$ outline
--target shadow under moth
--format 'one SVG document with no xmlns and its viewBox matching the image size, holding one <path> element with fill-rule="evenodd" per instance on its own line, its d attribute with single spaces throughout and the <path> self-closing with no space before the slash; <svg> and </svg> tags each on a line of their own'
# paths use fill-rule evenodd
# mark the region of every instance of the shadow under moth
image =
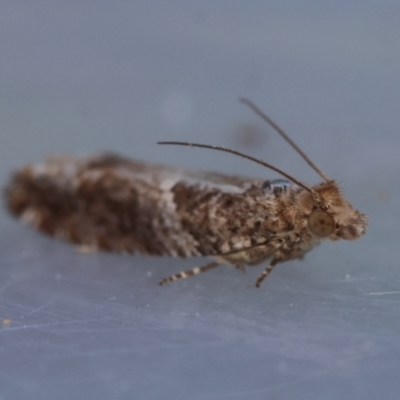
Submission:
<svg viewBox="0 0 400 400">
<path fill-rule="evenodd" d="M 132 160 L 115 154 L 102 154 L 89 157 L 59 156 L 47 158 L 44 162 L 23 167 L 14 173 L 5 191 L 6 202 L 10 211 L 24 221 L 47 234 L 93 250 L 187 257 L 192 256 L 212 256 L 213 262 L 161 280 L 160 285 L 207 271 L 223 264 L 230 264 L 240 269 L 271 260 L 256 282 L 257 288 L 277 264 L 301 257 L 324 240 L 356 240 L 366 232 L 367 217 L 355 209 L 342 195 L 337 183 L 321 171 L 282 129 L 249 100 L 240 99 L 276 130 L 322 178 L 322 182 L 314 186 L 309 186 L 271 164 L 231 149 L 215 146 L 182 142 L 163 142 L 159 143 L 212 149 L 234 154 L 253 161 L 281 174 L 286 179 L 264 180 L 182 169 Z"/>
</svg>

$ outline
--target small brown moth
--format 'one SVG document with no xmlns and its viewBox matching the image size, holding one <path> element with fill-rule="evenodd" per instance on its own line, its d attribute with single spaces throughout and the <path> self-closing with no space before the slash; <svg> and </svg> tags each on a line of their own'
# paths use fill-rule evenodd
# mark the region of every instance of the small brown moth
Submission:
<svg viewBox="0 0 400 400">
<path fill-rule="evenodd" d="M 213 149 L 234 154 L 253 161 L 277 172 L 287 179 L 265 181 L 251 178 L 230 176 L 211 172 L 192 171 L 135 161 L 113 154 L 104 154 L 83 158 L 68 156 L 52 157 L 39 164 L 28 165 L 15 172 L 5 192 L 7 205 L 11 212 L 43 232 L 88 248 L 117 252 L 142 253 L 185 257 L 192 256 L 213 256 L 214 262 L 162 279 L 160 285 L 207 271 L 223 264 L 232 264 L 243 271 L 246 265 L 256 265 L 270 258 L 271 262 L 256 281 L 257 288 L 277 264 L 301 257 L 324 240 L 355 240 L 366 232 L 367 217 L 354 209 L 342 195 L 336 182 L 323 173 L 287 135 L 280 127 L 248 100 L 240 99 L 275 129 L 323 179 L 322 183 L 310 187 L 274 166 L 263 161 L 228 148 L 181 142 L 159 142 L 161 143 Z"/>
</svg>

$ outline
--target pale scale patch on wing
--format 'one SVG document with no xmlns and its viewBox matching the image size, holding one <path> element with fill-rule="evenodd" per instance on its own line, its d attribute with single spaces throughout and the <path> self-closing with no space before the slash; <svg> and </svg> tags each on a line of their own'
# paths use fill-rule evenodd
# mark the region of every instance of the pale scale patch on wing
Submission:
<svg viewBox="0 0 400 400">
<path fill-rule="evenodd" d="M 46 158 L 46 160 L 42 162 L 30 165 L 28 168 L 33 176 L 40 179 L 41 177 L 54 178 L 56 181 L 61 179 L 63 182 L 68 181 L 72 181 L 76 176 L 83 163 L 84 159 L 77 157 L 69 156 L 54 156 Z"/>
<path fill-rule="evenodd" d="M 181 177 L 178 175 L 168 176 L 168 177 L 160 182 L 161 195 L 160 200 L 161 205 L 160 210 L 162 210 L 161 217 L 164 226 L 170 228 L 170 233 L 166 239 L 166 240 L 170 242 L 170 249 L 171 255 L 176 256 L 177 252 L 173 249 L 178 248 L 184 252 L 186 256 L 200 255 L 200 253 L 196 250 L 199 244 L 197 240 L 193 238 L 190 234 L 183 229 L 180 217 L 179 216 L 176 211 L 176 204 L 174 200 L 174 195 L 171 189 L 176 184 L 181 181 Z"/>
</svg>

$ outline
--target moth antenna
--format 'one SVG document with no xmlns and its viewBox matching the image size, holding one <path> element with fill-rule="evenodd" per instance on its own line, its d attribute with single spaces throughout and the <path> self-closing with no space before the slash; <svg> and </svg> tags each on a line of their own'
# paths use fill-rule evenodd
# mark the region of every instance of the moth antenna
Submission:
<svg viewBox="0 0 400 400">
<path fill-rule="evenodd" d="M 251 109 L 265 121 L 294 149 L 307 163 L 311 168 L 315 171 L 327 182 L 332 181 L 332 179 L 327 176 L 323 171 L 314 164 L 311 160 L 300 148 L 275 122 L 262 111 L 251 101 L 245 98 L 240 98 L 238 101 L 246 105 Z"/>
<path fill-rule="evenodd" d="M 278 168 L 264 161 L 240 152 L 235 150 L 219 146 L 217 146 L 202 144 L 186 142 L 174 141 L 161 141 L 156 144 L 165 145 L 176 145 L 209 149 L 216 150 L 233 154 L 252 161 L 272 170 L 278 173 L 309 192 L 313 194 L 316 194 L 314 190 L 309 186 L 301 182 L 292 176 Z"/>
</svg>

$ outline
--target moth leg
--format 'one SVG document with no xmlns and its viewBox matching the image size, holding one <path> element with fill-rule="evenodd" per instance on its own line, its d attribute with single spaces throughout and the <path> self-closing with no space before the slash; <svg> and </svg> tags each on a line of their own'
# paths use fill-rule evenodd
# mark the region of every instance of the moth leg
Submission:
<svg viewBox="0 0 400 400">
<path fill-rule="evenodd" d="M 273 269 L 275 266 L 279 261 L 278 259 L 273 259 L 266 269 L 263 272 L 258 278 L 256 281 L 255 286 L 258 288 L 267 276 Z"/>
<path fill-rule="evenodd" d="M 200 267 L 196 267 L 190 270 L 184 271 L 163 279 L 159 282 L 159 285 L 164 285 L 164 284 L 173 282 L 177 280 L 187 278 L 207 271 L 217 267 L 218 266 L 222 264 L 219 262 L 214 261 L 204 266 Z"/>
</svg>

